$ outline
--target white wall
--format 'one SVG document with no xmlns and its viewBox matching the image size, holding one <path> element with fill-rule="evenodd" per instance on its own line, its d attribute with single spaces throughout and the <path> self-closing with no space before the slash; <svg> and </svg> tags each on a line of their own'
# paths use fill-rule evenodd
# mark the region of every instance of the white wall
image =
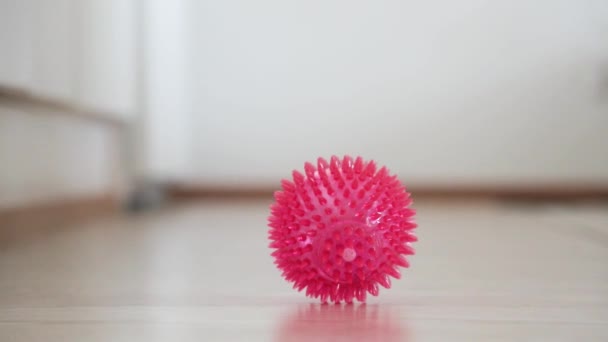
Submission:
<svg viewBox="0 0 608 342">
<path fill-rule="evenodd" d="M 197 25 L 192 60 L 195 68 L 191 78 L 196 121 L 191 130 L 195 137 L 190 181 L 210 185 L 274 185 L 294 168 L 301 168 L 304 161 L 334 154 L 365 155 L 387 165 L 410 184 L 502 184 L 579 183 L 608 184 L 608 92 L 606 86 L 608 55 L 608 7 L 605 1 L 391 1 L 341 1 L 229 0 L 198 2 L 192 16 Z"/>
<path fill-rule="evenodd" d="M 77 109 L 80 115 L 93 115 L 124 123 L 123 135 L 111 139 L 113 145 L 118 138 L 127 157 L 129 179 L 137 181 L 164 181 L 184 178 L 184 173 L 191 168 L 191 99 L 189 95 L 189 48 L 192 44 L 189 16 L 190 0 L 167 1 L 163 0 L 140 1 L 136 0 L 2 0 L 0 7 L 0 87 L 27 93 L 39 99 L 53 100 Z M 75 194 L 74 187 L 99 188 L 102 181 L 95 173 L 78 175 L 73 184 L 55 180 L 42 169 L 30 170 L 31 165 L 53 164 L 53 173 L 71 175 L 89 164 L 107 170 L 101 163 L 108 156 L 96 149 L 109 149 L 109 136 L 97 145 L 90 146 L 86 136 L 105 133 L 104 124 L 97 121 L 70 123 L 75 117 L 62 118 L 67 113 L 60 113 L 58 118 L 34 117 L 18 109 L 1 118 L 3 125 L 3 154 L 0 158 L 0 203 L 26 203 L 28 198 L 62 198 L 64 192 Z M 39 137 L 54 136 L 60 131 L 66 135 L 47 147 L 54 150 L 53 155 L 61 155 L 61 161 L 21 161 L 20 151 L 27 151 L 27 145 L 45 149 Z M 109 182 L 109 174 L 104 174 L 103 182 Z M 81 146 L 71 146 L 82 138 Z M 0 100 L 0 110 L 4 110 L 5 104 Z M 31 139 L 31 144 L 20 145 Z"/>
<path fill-rule="evenodd" d="M 62 102 L 117 119 L 130 120 L 136 110 L 135 86 L 136 18 L 136 0 L 3 0 L 0 5 L 0 86 L 30 93 L 38 97 Z"/>
<path fill-rule="evenodd" d="M 136 92 L 137 80 L 137 50 L 138 46 L 137 37 L 137 0 L 73 0 L 77 15 L 78 59 L 76 67 L 77 100 L 83 107 L 96 109 L 110 116 L 127 121 L 132 120 L 137 110 Z"/>
<path fill-rule="evenodd" d="M 31 86 L 32 45 L 31 38 L 31 17 L 32 7 L 30 1 L 16 0 L 3 0 L 0 5 L 0 85 L 5 85 L 9 84 L 21 89 L 25 89 Z"/>
<path fill-rule="evenodd" d="M 186 0 L 167 1 L 163 0 L 150 0 L 141 3 L 141 26 L 142 42 L 141 60 L 143 71 L 140 87 L 141 91 L 140 96 L 141 115 L 138 119 L 138 164 L 136 172 L 143 179 L 162 182 L 183 179 L 192 166 L 192 136 L 197 134 L 192 128 L 192 99 L 189 92 L 189 78 L 191 71 L 189 55 L 192 42 L 190 16 L 190 2 Z"/>
<path fill-rule="evenodd" d="M 75 24 L 78 13 L 75 11 L 74 0 L 47 1 L 43 0 L 24 0 L 30 5 L 30 10 L 22 20 L 28 22 L 30 29 L 28 40 L 31 45 L 31 82 L 27 90 L 37 95 L 68 102 L 75 102 L 78 86 L 76 77 L 77 53 L 79 49 L 76 38 L 79 30 Z"/>
<path fill-rule="evenodd" d="M 136 112 L 135 84 L 136 42 L 135 0 L 1 0 L 0 8 L 0 86 L 18 92 L 25 92 L 32 96 L 18 99 L 0 96 L 0 209 L 92 196 L 123 195 L 126 187 L 126 168 L 121 158 L 124 152 L 125 130 Z M 63 104 L 69 113 L 59 113 L 50 106 L 33 105 L 31 98 L 49 100 Z M 109 118 L 117 124 L 111 124 Z"/>
</svg>

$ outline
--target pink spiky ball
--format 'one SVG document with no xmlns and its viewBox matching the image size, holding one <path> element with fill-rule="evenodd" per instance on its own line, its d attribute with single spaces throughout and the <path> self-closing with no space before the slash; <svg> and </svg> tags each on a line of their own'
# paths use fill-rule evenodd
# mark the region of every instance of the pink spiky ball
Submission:
<svg viewBox="0 0 608 342">
<path fill-rule="evenodd" d="M 316 168 L 312 163 L 305 163 L 305 174 L 293 170 L 293 181 L 282 180 L 282 191 L 275 192 L 269 220 L 269 237 L 275 263 L 287 281 L 294 282 L 294 288 L 300 291 L 306 288 L 306 296 L 320 299 L 324 303 L 329 300 L 336 303 L 343 301 L 350 303 L 355 299 L 365 303 L 367 293 L 378 295 L 379 285 L 390 289 L 390 277 L 400 278 L 399 266 L 409 267 L 405 256 L 415 253 L 410 243 L 418 241 L 412 230 L 417 226 L 413 220 L 414 210 L 409 207 L 412 201 L 401 182 L 384 167 L 377 171 L 374 161 L 365 162 L 360 156 L 354 160 L 348 156 L 340 159 L 334 155 L 329 162 L 319 157 Z"/>
</svg>

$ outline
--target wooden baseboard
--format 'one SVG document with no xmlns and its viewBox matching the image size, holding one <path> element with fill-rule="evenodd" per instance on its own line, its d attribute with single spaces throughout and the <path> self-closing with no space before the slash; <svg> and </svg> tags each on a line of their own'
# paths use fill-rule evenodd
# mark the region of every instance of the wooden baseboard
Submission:
<svg viewBox="0 0 608 342">
<path fill-rule="evenodd" d="M 600 199 L 608 199 L 608 186 L 602 185 L 552 185 L 542 185 L 482 186 L 452 186 L 436 187 L 430 186 L 412 187 L 408 189 L 417 195 L 439 197 L 470 197 L 481 198 L 486 197 L 516 199 L 527 200 L 577 200 Z"/>
<path fill-rule="evenodd" d="M 503 198 L 529 200 L 580 200 L 597 199 L 604 200 L 608 199 L 608 186 L 600 185 L 567 185 L 525 186 L 516 185 L 512 186 L 412 186 L 407 189 L 416 196 L 421 197 L 464 198 Z M 272 189 L 267 187 L 233 188 L 225 188 L 194 185 L 173 185 L 168 188 L 168 197 L 173 199 L 180 200 L 214 197 L 256 197 L 271 196 L 278 188 Z"/>
<path fill-rule="evenodd" d="M 90 197 L 55 201 L 51 203 L 40 204 L 24 206 L 8 209 L 0 209 L 0 247 L 4 246 L 9 243 L 35 236 L 47 235 L 56 232 L 71 228 L 77 224 L 102 217 L 116 214 L 120 212 L 120 202 L 115 196 L 109 195 L 100 195 Z"/>
</svg>

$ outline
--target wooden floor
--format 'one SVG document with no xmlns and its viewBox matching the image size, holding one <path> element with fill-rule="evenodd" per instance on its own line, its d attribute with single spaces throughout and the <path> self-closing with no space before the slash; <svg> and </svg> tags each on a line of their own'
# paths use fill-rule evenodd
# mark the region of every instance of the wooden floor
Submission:
<svg viewBox="0 0 608 342">
<path fill-rule="evenodd" d="M 52 234 L 25 234 L 23 239 L 11 238 L 0 244 L 0 341 L 355 341 L 608 341 L 608 204 L 549 204 L 490 201 L 419 200 L 417 204 L 420 241 L 416 245 L 417 255 L 410 259 L 412 266 L 390 290 L 382 290 L 379 297 L 371 297 L 366 305 L 321 305 L 292 290 L 274 267 L 267 248 L 266 221 L 268 200 L 215 200 L 211 199 L 146 214 L 104 220 L 53 230 Z"/>
</svg>

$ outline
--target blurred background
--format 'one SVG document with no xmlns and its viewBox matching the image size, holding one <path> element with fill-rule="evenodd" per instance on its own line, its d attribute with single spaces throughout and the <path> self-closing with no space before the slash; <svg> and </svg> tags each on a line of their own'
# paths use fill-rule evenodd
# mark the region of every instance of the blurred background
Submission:
<svg viewBox="0 0 608 342">
<path fill-rule="evenodd" d="M 0 105 L 0 208 L 7 208 L 83 196 L 118 195 L 124 199 L 141 187 L 176 185 L 199 191 L 270 191 L 295 168 L 319 156 L 354 154 L 388 165 L 413 190 L 516 192 L 608 191 L 608 7 L 604 1 L 460 2 L 275 1 L 109 0 L 1 0 L 0 5 L 0 83 L 3 95 Z"/>
<path fill-rule="evenodd" d="M 421 256 L 417 275 L 392 295 L 415 295 L 412 326 L 445 341 L 442 331 L 462 332 L 456 323 L 437 330 L 425 319 L 453 313 L 457 323 L 468 294 L 499 308 L 495 317 L 509 322 L 517 318 L 586 317 L 606 339 L 608 316 L 606 260 L 606 202 L 570 217 L 571 206 L 538 213 L 502 211 L 484 207 L 488 196 L 517 196 L 524 199 L 607 199 L 608 191 L 608 0 L 479 1 L 239 0 L 0 0 L 0 326 L 15 336 L 62 340 L 64 326 L 9 324 L 38 316 L 32 311 L 3 311 L 1 307 L 110 306 L 109 311 L 41 311 L 49 319 L 137 319 L 191 317 L 178 306 L 184 303 L 211 305 L 241 301 L 249 305 L 306 300 L 281 282 L 266 249 L 265 221 L 272 191 L 307 161 L 347 154 L 372 159 L 396 173 L 418 200 L 426 195 L 449 197 L 449 204 L 421 201 Z M 574 246 L 537 226 L 555 227 L 586 223 L 595 229 Z M 292 314 L 296 331 L 308 330 L 298 320 L 322 320 L 337 314 L 315 308 L 300 307 Z M 215 330 L 218 341 L 233 335 L 219 317 L 257 318 L 259 313 L 245 312 L 204 316 L 223 327 Z M 170 310 L 130 315 L 111 305 L 145 305 L 178 305 Z M 519 325 L 523 338 L 549 331 L 565 337 L 567 325 L 546 326 Z M 336 310 L 344 319 L 388 316 L 382 304 L 370 311 Z M 508 315 L 511 303 L 541 305 L 557 303 L 551 308 Z M 249 272 L 251 290 L 237 286 L 239 280 L 229 268 Z M 161 207 L 168 210 L 150 210 L 153 216 L 116 218 L 115 214 Z M 192 207 L 162 206 L 186 198 L 202 199 Z M 240 269 L 233 247 L 249 257 L 249 269 Z M 72 223 L 71 219 L 101 216 L 92 226 Z M 461 196 L 482 198 L 481 203 L 459 207 Z M 206 250 L 233 267 L 212 265 Z M 572 298 L 587 298 L 591 304 L 580 311 Z M 85 336 L 94 329 L 85 324 L 72 337 Z M 233 286 L 208 279 L 207 269 Z M 495 286 L 487 289 L 475 281 L 486 277 Z M 559 259 L 570 247 L 578 259 Z M 563 295 L 573 288 L 580 290 L 581 297 Z M 505 244 L 518 247 L 519 262 Z M 149 337 L 174 336 L 147 330 Z M 122 336 L 138 336 L 122 325 Z M 567 271 L 555 268 L 555 262 L 570 266 Z M 570 288 L 558 287 L 569 281 L 579 281 Z M 294 329 L 282 328 L 280 335 L 291 335 Z M 250 203 L 239 198 L 261 195 Z M 527 297 L 510 297 L 510 289 Z M 412 307 L 407 298 L 398 305 Z M 407 316 L 398 308 L 398 320 Z"/>
</svg>

